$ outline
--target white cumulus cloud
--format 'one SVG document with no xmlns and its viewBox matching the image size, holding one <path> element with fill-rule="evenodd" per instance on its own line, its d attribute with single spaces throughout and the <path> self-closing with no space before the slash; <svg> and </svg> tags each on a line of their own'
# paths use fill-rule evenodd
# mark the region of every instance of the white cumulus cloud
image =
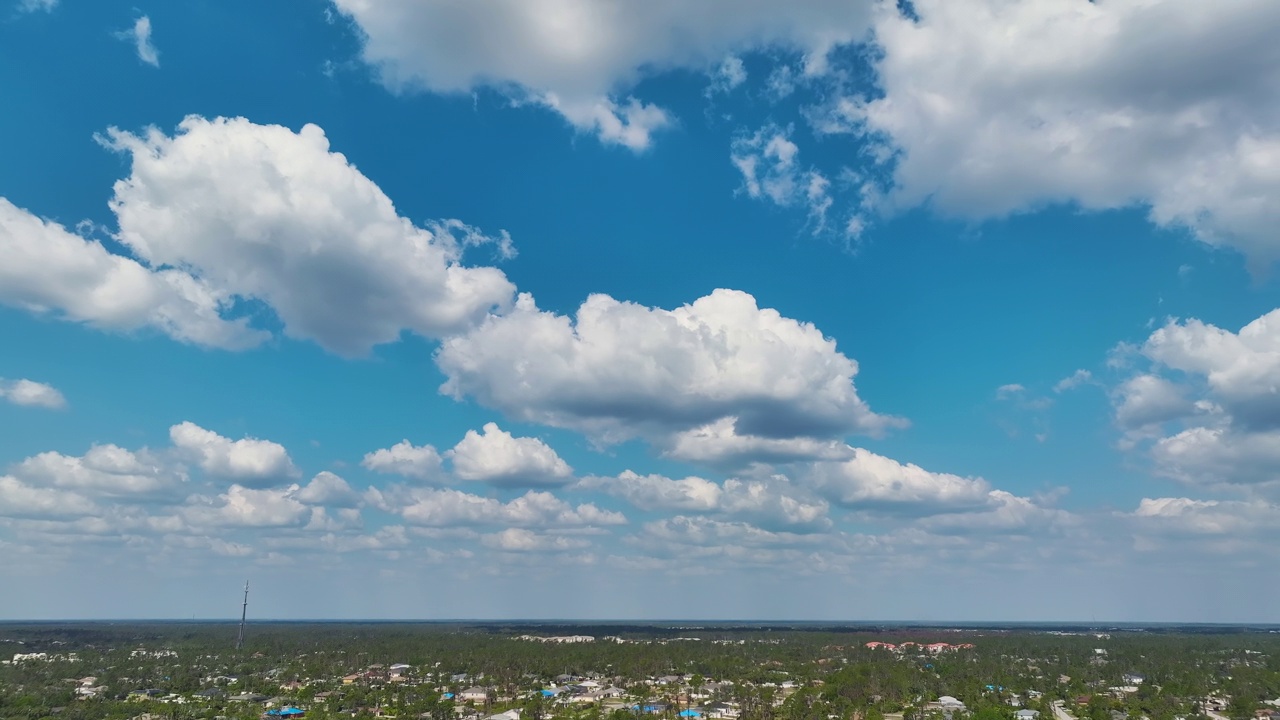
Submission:
<svg viewBox="0 0 1280 720">
<path fill-rule="evenodd" d="M 33 486 L 25 483 L 12 476 L 0 476 L 0 517 L 19 518 L 69 518 L 89 515 L 97 512 L 98 508 L 91 500 L 77 493 L 55 488 Z"/>
<path fill-rule="evenodd" d="M 442 93 L 469 93 L 478 88 L 490 88 L 520 102 L 540 103 L 554 109 L 578 130 L 598 133 L 604 141 L 640 150 L 649 146 L 652 130 L 666 126 L 664 110 L 643 104 L 629 94 L 637 82 L 651 72 L 683 68 L 705 73 L 736 51 L 777 47 L 806 54 L 809 72 L 823 72 L 830 48 L 862 37 L 868 25 L 870 2 L 833 3 L 828 0 L 803 0 L 781 3 L 770 0 L 716 0 L 695 4 L 674 0 L 634 3 L 605 3 L 577 0 L 532 4 L 516 0 L 481 0 L 465 3 L 410 0 L 333 0 L 337 9 L 354 20 L 364 35 L 363 59 L 378 68 L 383 85 L 397 92 L 420 90 Z"/>
<path fill-rule="evenodd" d="M 217 291 L 217 296 L 262 300 L 276 312 L 288 336 L 312 340 L 341 355 L 361 355 L 377 344 L 395 341 L 404 330 L 434 337 L 463 330 L 491 309 L 508 305 L 514 288 L 499 270 L 489 267 L 466 267 L 459 263 L 462 248 L 484 240 L 475 230 L 452 220 L 422 229 L 399 215 L 389 198 L 342 155 L 332 151 L 322 129 L 307 124 L 298 132 L 276 125 L 258 125 L 241 118 L 210 120 L 194 116 L 184 119 L 174 137 L 153 129 L 139 136 L 111 128 L 103 142 L 130 156 L 132 175 L 116 183 L 111 205 L 119 223 L 119 239 L 139 258 L 155 266 L 183 267 Z"/>
<path fill-rule="evenodd" d="M 849 460 L 834 462 L 815 462 L 801 465 L 795 472 L 796 479 L 802 484 L 812 487 L 832 502 L 850 508 L 911 515 L 926 515 L 989 509 L 993 504 L 992 491 L 986 480 L 928 471 L 914 464 L 905 464 L 857 447 Z"/>
<path fill-rule="evenodd" d="M 487 547 L 508 552 L 559 552 L 584 549 L 591 546 L 591 542 L 580 538 L 574 538 L 544 534 L 521 528 L 509 528 L 500 532 L 481 536 L 481 543 Z"/>
<path fill-rule="evenodd" d="M 190 525 L 198 527 L 247 527 L 251 528 L 302 527 L 312 518 L 312 508 L 304 504 L 296 497 L 299 487 L 295 484 L 284 488 L 266 489 L 252 489 L 233 483 L 226 492 L 214 498 L 196 497 L 182 509 L 181 515 Z"/>
<path fill-rule="evenodd" d="M 1141 349 L 1144 355 L 1170 368 L 1203 377 L 1213 396 L 1238 423 L 1252 427 L 1269 428 L 1280 427 L 1280 310 L 1274 310 L 1247 324 L 1236 333 L 1195 319 L 1170 323 L 1152 333 Z"/>
<path fill-rule="evenodd" d="M 877 96 L 851 95 L 836 103 L 817 126 L 828 131 L 851 131 L 882 145 L 894 175 L 888 203 L 899 208 L 928 203 L 943 212 L 966 217 L 999 216 L 1052 203 L 1072 203 L 1091 211 L 1145 205 L 1153 222 L 1166 227 L 1186 227 L 1206 243 L 1236 246 L 1259 262 L 1280 258 L 1280 211 L 1272 200 L 1280 193 L 1280 45 L 1274 42 L 1280 7 L 1269 0 L 1208 4 L 1192 0 L 1122 2 L 967 0 L 915 0 L 913 18 L 890 3 L 881 3 L 875 25 Z"/>
<path fill-rule="evenodd" d="M 311 481 L 300 489 L 295 495 L 298 500 L 307 504 L 343 508 L 353 508 L 360 503 L 360 497 L 343 478 L 331 472 L 323 471 L 313 477 Z"/>
<path fill-rule="evenodd" d="M 441 454 L 432 445 L 415 446 L 406 439 L 389 448 L 378 449 L 365 455 L 361 464 L 367 469 L 381 473 L 399 475 L 420 480 L 437 480 L 443 475 Z"/>
<path fill-rule="evenodd" d="M 248 329 L 244 320 L 224 320 L 221 313 L 229 304 L 228 296 L 184 271 L 171 268 L 153 270 L 135 260 L 108 252 L 99 242 L 75 235 L 56 223 L 42 219 L 0 197 L 0 253 L 6 260 L 0 264 L 0 302 L 104 329 L 128 331 L 151 327 L 182 341 L 237 350 L 259 343 L 266 334 Z"/>
<path fill-rule="evenodd" d="M 183 456 L 192 459 L 209 476 L 236 481 L 242 485 L 255 487 L 276 484 L 285 480 L 298 477 L 300 473 L 282 445 L 271 441 L 252 438 L 232 440 L 187 421 L 170 428 L 170 440 Z"/>
<path fill-rule="evenodd" d="M 70 456 L 51 451 L 38 454 L 22 461 L 12 468 L 12 474 L 30 485 L 66 489 L 90 495 L 121 498 L 138 497 L 165 497 L 181 491 L 186 479 L 180 472 L 148 450 L 134 452 L 112 444 L 93 445 L 83 456 Z"/>
<path fill-rule="evenodd" d="M 66 407 L 66 400 L 62 393 L 51 385 L 26 379 L 10 381 L 0 378 L 0 397 L 16 405 L 42 407 L 52 409 L 61 409 Z"/>
<path fill-rule="evenodd" d="M 778 476 L 765 479 L 743 479 L 731 478 L 719 483 L 697 477 L 674 479 L 659 475 L 640 475 L 631 471 L 625 471 L 615 478 L 595 476 L 580 481 L 576 487 L 585 490 L 597 490 L 623 498 L 639 509 L 650 511 L 693 512 L 729 516 L 771 529 L 783 528 L 799 532 L 809 529 L 824 529 L 830 525 L 827 502 L 807 494 L 784 477 Z"/>
<path fill-rule="evenodd" d="M 481 434 L 469 429 L 463 439 L 448 452 L 454 475 L 463 480 L 481 482 L 504 487 L 534 487 L 563 485 L 572 479 L 572 469 L 553 449 L 537 438 L 515 437 L 491 422 L 484 425 Z"/>
<path fill-rule="evenodd" d="M 858 363 L 837 351 L 835 343 L 811 325 L 783 317 L 776 310 L 759 308 L 751 295 L 739 291 L 719 290 L 694 302 L 671 311 L 618 301 L 606 295 L 591 295 L 572 318 L 538 310 L 531 297 L 523 294 L 510 314 L 494 316 L 466 334 L 446 339 L 437 354 L 437 363 L 448 379 L 441 390 L 455 397 L 470 396 L 519 420 L 581 430 L 600 440 L 613 441 L 639 436 L 661 436 L 697 428 L 731 416 L 736 433 L 771 438 L 828 437 L 850 432 L 876 433 L 905 424 L 901 419 L 874 414 L 853 387 Z"/>
<path fill-rule="evenodd" d="M 372 490 L 368 493 L 372 504 L 386 511 L 400 515 L 411 524 L 434 527 L 493 525 L 516 527 L 576 527 L 626 524 L 626 518 L 620 513 L 601 509 L 590 503 L 573 506 L 546 491 L 531 491 L 508 502 L 450 489 L 414 488 L 401 493 Z"/>
<path fill-rule="evenodd" d="M 676 433 L 668 438 L 662 453 L 665 457 L 717 466 L 735 468 L 754 463 L 782 463 L 803 460 L 837 460 L 849 458 L 854 451 L 846 444 L 836 440 L 827 440 L 804 437 L 790 438 L 773 438 L 738 434 L 735 427 L 736 418 L 725 417 L 704 426 Z"/>
</svg>

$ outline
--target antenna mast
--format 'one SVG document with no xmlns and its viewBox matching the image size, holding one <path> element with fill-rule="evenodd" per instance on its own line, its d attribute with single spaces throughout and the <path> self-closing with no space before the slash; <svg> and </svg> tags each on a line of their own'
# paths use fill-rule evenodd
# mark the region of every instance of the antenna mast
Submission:
<svg viewBox="0 0 1280 720">
<path fill-rule="evenodd" d="M 240 650 L 243 647 L 245 623 L 247 614 L 247 603 L 249 588 L 249 582 L 246 580 L 244 592 L 244 599 L 242 607 L 242 616 L 240 621 L 238 634 L 236 642 L 236 650 Z"/>
</svg>

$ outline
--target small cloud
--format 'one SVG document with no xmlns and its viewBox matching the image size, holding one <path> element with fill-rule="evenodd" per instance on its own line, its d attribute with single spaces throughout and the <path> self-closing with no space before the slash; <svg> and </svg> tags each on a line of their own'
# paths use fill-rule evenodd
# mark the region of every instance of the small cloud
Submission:
<svg viewBox="0 0 1280 720">
<path fill-rule="evenodd" d="M 712 76 L 712 81 L 704 94 L 708 97 L 718 93 L 729 93 L 747 80 L 747 73 L 743 61 L 738 57 L 732 55 L 725 58 Z"/>
<path fill-rule="evenodd" d="M 1091 372 L 1085 369 L 1078 369 L 1071 375 L 1061 380 L 1055 385 L 1053 389 L 1055 393 L 1061 393 L 1073 389 L 1082 385 L 1092 383 L 1093 379 Z"/>
<path fill-rule="evenodd" d="M 58 4 L 59 0 L 21 0 L 18 4 L 18 12 L 23 13 L 45 12 L 48 13 L 53 11 Z"/>
<path fill-rule="evenodd" d="M 1106 363 L 1107 367 L 1111 369 L 1123 369 L 1129 367 L 1132 362 L 1132 358 L 1139 353 L 1139 347 L 1134 344 L 1126 342 L 1121 342 L 1108 351 Z"/>
<path fill-rule="evenodd" d="M 1185 278 L 1189 276 L 1194 270 L 1193 266 L 1187 264 L 1183 264 L 1178 267 L 1177 273 L 1180 278 Z"/>
<path fill-rule="evenodd" d="M 61 409 L 66 407 L 67 403 L 62 393 L 50 385 L 25 379 L 10 381 L 0 378 L 0 398 L 21 406 L 42 407 L 52 409 Z"/>
<path fill-rule="evenodd" d="M 1015 383 L 1010 384 L 1003 385 L 996 389 L 996 395 L 997 399 L 1007 399 L 1026 391 L 1023 385 Z"/>
<path fill-rule="evenodd" d="M 138 57 L 141 61 L 154 67 L 159 68 L 158 51 L 151 42 L 152 26 L 148 16 L 144 15 L 136 20 L 132 28 L 115 34 L 118 39 L 134 43 Z"/>
</svg>

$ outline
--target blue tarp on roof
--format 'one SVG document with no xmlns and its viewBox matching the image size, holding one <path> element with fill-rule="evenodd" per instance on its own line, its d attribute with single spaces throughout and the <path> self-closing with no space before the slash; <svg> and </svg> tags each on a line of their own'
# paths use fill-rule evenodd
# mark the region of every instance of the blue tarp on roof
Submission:
<svg viewBox="0 0 1280 720">
<path fill-rule="evenodd" d="M 556 695 L 555 691 L 547 689 L 542 689 L 541 693 L 543 697 L 550 697 Z"/>
</svg>

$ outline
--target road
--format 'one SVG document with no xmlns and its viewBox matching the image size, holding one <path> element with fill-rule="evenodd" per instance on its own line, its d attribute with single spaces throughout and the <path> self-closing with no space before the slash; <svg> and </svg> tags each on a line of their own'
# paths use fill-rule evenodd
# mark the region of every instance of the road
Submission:
<svg viewBox="0 0 1280 720">
<path fill-rule="evenodd" d="M 1055 720 L 1076 720 L 1075 716 L 1065 710 L 1063 700 L 1054 700 L 1051 705 Z"/>
</svg>

